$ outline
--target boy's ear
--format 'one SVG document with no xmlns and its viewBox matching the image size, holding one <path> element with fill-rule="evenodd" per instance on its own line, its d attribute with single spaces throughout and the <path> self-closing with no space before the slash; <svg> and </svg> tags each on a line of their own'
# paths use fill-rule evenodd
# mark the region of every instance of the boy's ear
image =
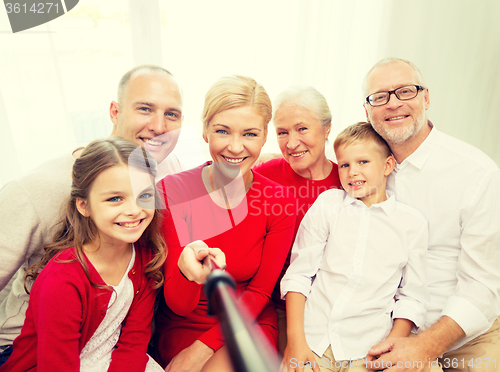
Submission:
<svg viewBox="0 0 500 372">
<path fill-rule="evenodd" d="M 77 198 L 76 201 L 76 207 L 80 214 L 81 214 L 85 217 L 89 217 L 90 216 L 90 212 L 89 210 L 87 201 L 85 199 Z"/>
<path fill-rule="evenodd" d="M 387 176 L 392 172 L 395 166 L 395 159 L 392 155 L 388 157 L 387 158 L 385 164 L 384 175 Z"/>
</svg>

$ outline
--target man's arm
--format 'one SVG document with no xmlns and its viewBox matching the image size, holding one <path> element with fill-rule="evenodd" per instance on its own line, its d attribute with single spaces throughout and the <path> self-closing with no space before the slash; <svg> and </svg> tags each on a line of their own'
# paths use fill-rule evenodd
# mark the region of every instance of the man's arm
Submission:
<svg viewBox="0 0 500 372">
<path fill-rule="evenodd" d="M 439 320 L 427 330 L 414 337 L 388 340 L 374 346 L 368 353 L 368 361 L 377 357 L 395 365 L 387 371 L 422 371 L 424 367 L 429 367 L 428 363 L 448 350 L 459 342 L 465 342 L 464 337 L 471 338 L 489 328 L 500 312 L 499 298 L 500 276 L 498 269 L 500 262 L 500 254 L 498 248 L 500 241 L 500 198 L 498 198 L 498 190 L 500 186 L 500 173 L 497 168 L 478 180 L 475 193 L 468 199 L 469 203 L 463 209 L 461 220 L 460 253 L 458 259 L 456 275 L 458 280 L 454 294 L 448 298 Z M 411 361 L 412 368 L 400 368 L 396 365 L 398 361 Z"/>
<path fill-rule="evenodd" d="M 440 315 L 452 318 L 463 330 L 466 338 L 465 342 L 489 329 L 495 320 L 500 314 L 500 255 L 500 199 L 497 194 L 500 189 L 500 171 L 497 169 L 489 173 L 485 172 L 482 178 L 475 180 L 477 184 L 474 192 L 470 196 L 460 215 L 460 235 L 459 239 L 460 250 L 456 270 L 457 283 L 453 293 L 447 300 Z"/>
<path fill-rule="evenodd" d="M 25 190 L 16 180 L 4 186 L 0 192 L 0 209 L 2 212 L 0 215 L 0 259 L 2 263 L 0 266 L 0 290 L 4 288 L 13 276 L 22 265 L 32 254 L 37 243 L 42 244 L 42 237 L 38 232 L 37 227 L 40 223 L 38 215 L 28 195 Z"/>
<path fill-rule="evenodd" d="M 54 227 L 63 217 L 61 208 L 69 196 L 71 188 L 71 172 L 74 159 L 69 154 L 53 160 L 17 181 L 13 181 L 5 185 L 0 191 L 0 252 L 0 289 L 4 288 L 12 277 L 24 263 L 31 265 L 38 262 L 43 254 L 43 245 L 51 242 L 55 231 Z"/>
<path fill-rule="evenodd" d="M 441 319 L 428 329 L 414 337 L 392 338 L 384 341 L 374 346 L 369 350 L 367 358 L 367 367 L 371 371 L 376 370 L 369 362 L 377 358 L 384 361 L 378 364 L 381 368 L 376 369 L 383 369 L 388 365 L 394 366 L 386 371 L 391 372 L 397 372 L 401 371 L 414 372 L 423 371 L 429 367 L 429 363 L 444 353 L 465 336 L 464 332 L 454 320 L 444 315 Z M 404 363 L 407 361 L 412 362 L 406 364 L 411 368 L 405 368 Z M 398 367 L 398 362 L 402 362 Z"/>
</svg>

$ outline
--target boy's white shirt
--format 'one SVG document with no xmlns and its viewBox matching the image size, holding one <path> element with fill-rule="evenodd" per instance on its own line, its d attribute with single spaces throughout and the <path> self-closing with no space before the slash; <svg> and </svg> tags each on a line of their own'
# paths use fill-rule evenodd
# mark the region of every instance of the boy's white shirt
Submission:
<svg viewBox="0 0 500 372">
<path fill-rule="evenodd" d="M 426 219 L 417 210 L 396 201 L 394 195 L 388 193 L 388 200 L 368 207 L 342 190 L 332 189 L 321 194 L 305 216 L 300 226 L 292 249 L 291 264 L 281 282 L 282 298 L 288 291 L 301 293 L 307 297 L 304 313 L 304 324 L 306 339 L 309 346 L 317 355 L 322 356 L 330 344 L 336 360 L 345 360 L 363 358 L 371 347 L 386 338 L 392 328 L 392 318 L 410 319 L 418 327 L 423 325 L 429 298 L 425 276 L 425 262 L 428 240 L 428 228 Z"/>
</svg>

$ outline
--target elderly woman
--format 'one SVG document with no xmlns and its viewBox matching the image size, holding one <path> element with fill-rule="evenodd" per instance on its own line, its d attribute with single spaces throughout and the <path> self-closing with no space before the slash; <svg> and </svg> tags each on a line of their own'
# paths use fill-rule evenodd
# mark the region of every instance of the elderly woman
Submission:
<svg viewBox="0 0 500 372">
<path fill-rule="evenodd" d="M 272 114 L 271 102 L 263 87 L 250 78 L 238 76 L 231 76 L 219 80 L 211 87 L 206 96 L 202 119 L 204 124 L 203 138 L 208 144 L 212 160 L 192 170 L 166 177 L 158 186 L 163 190 L 168 207 L 163 227 L 167 242 L 168 250 L 165 266 L 164 302 L 160 304 L 156 319 L 155 358 L 168 371 L 188 370 L 193 371 L 220 371 L 231 370 L 229 359 L 216 318 L 207 316 L 207 300 L 198 281 L 192 282 L 182 275 L 177 267 L 181 252 L 186 252 L 185 246 L 200 246 L 200 240 L 209 248 L 219 248 L 225 255 L 227 266 L 226 270 L 235 280 L 240 301 L 245 304 L 267 338 L 276 346 L 278 337 L 276 313 L 270 297 L 279 276 L 292 242 L 295 220 L 294 212 L 295 200 L 287 190 L 280 185 L 252 171 L 251 167 L 258 158 L 267 136 L 267 126 Z"/>
<path fill-rule="evenodd" d="M 278 95 L 274 103 L 275 114 L 273 120 L 276 130 L 278 142 L 283 158 L 270 160 L 255 166 L 253 170 L 287 187 L 297 199 L 296 210 L 296 223 L 294 233 L 294 237 L 306 212 L 322 192 L 331 188 L 341 188 L 337 164 L 327 159 L 325 152 L 325 143 L 331 129 L 331 114 L 326 100 L 322 94 L 312 87 L 291 87 Z M 273 293 L 273 299 L 276 303 L 279 319 L 279 350 L 282 355 L 286 345 L 286 329 L 285 302 L 280 299 L 279 280 Z M 288 266 L 290 257 L 288 256 L 281 275 L 280 280 Z"/>
</svg>

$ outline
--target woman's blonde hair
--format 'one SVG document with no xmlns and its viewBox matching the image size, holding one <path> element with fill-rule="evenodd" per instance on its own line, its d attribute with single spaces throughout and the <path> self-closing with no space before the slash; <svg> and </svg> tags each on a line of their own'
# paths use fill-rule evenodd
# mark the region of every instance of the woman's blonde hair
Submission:
<svg viewBox="0 0 500 372">
<path fill-rule="evenodd" d="M 204 107 L 202 117 L 204 133 L 206 131 L 210 122 L 213 118 L 217 114 L 230 109 L 247 106 L 251 106 L 257 113 L 263 117 L 265 126 L 265 131 L 272 117 L 272 105 L 269 97 L 263 86 L 250 77 L 235 75 L 232 76 L 222 77 L 213 84 L 208 91 L 205 97 Z"/>
</svg>

